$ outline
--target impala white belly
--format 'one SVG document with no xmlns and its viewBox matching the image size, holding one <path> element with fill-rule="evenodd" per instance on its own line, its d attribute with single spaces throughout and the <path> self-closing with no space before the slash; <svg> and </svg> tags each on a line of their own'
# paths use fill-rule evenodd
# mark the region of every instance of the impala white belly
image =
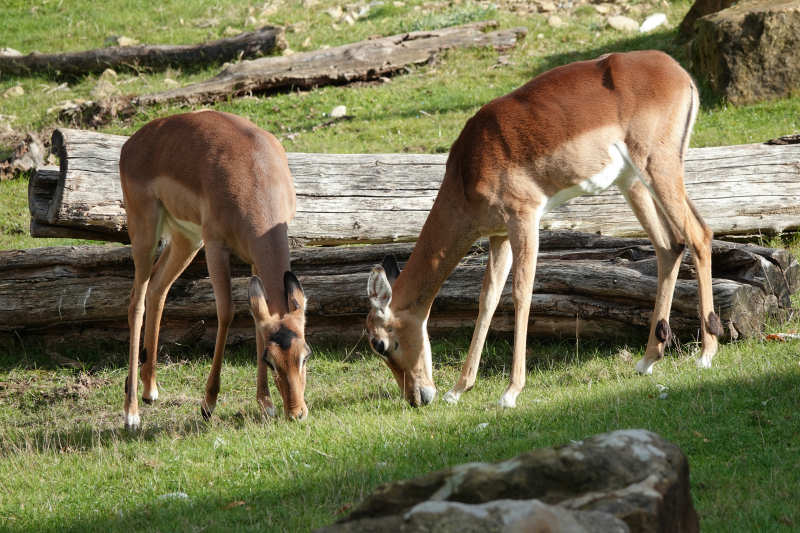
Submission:
<svg viewBox="0 0 800 533">
<path fill-rule="evenodd" d="M 197 245 L 201 245 L 203 240 L 202 235 L 202 230 L 200 226 L 192 222 L 178 219 L 165 210 L 164 215 L 164 235 L 170 235 L 176 232 L 180 233 Z"/>
<path fill-rule="evenodd" d="M 616 183 L 625 191 L 637 174 L 636 169 L 631 165 L 626 145 L 621 140 L 609 145 L 608 152 L 611 160 L 600 172 L 573 186 L 561 190 L 547 200 L 542 213 L 551 211 L 571 199 L 582 195 L 599 193 Z"/>
</svg>

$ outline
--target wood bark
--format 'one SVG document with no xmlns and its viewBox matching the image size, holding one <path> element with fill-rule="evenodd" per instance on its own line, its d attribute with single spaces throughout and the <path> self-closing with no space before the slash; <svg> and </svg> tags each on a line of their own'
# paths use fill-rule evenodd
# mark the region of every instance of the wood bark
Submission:
<svg viewBox="0 0 800 533">
<path fill-rule="evenodd" d="M 142 107 L 166 103 L 205 104 L 238 96 L 289 89 L 303 89 L 377 79 L 394 73 L 410 66 L 428 63 L 438 54 L 448 49 L 490 46 L 500 51 L 514 47 L 526 34 L 526 28 L 522 27 L 485 33 L 484 29 L 498 25 L 493 20 L 430 31 L 419 31 L 363 41 L 326 49 L 239 62 L 231 65 L 209 80 L 162 92 L 86 103 L 78 111 L 70 110 L 66 118 L 74 123 L 98 125 L 115 116 L 125 116 Z"/>
<path fill-rule="evenodd" d="M 289 153 L 289 163 L 297 189 L 297 215 L 290 228 L 290 236 L 299 243 L 319 245 L 408 241 L 416 239 L 436 195 L 444 173 L 447 155 L 443 154 L 323 154 Z M 772 235 L 800 228 L 800 145 L 746 145 L 690 149 L 687 154 L 685 184 L 689 195 L 716 235 L 730 238 Z M 61 160 L 58 180 L 50 168 L 41 171 L 32 178 L 29 188 L 33 236 L 69 236 L 127 242 L 126 223 L 118 172 L 119 150 L 127 137 L 60 128 L 53 133 L 52 146 Z M 598 195 L 577 197 L 544 216 L 542 229 L 564 229 L 625 237 L 644 236 L 643 230 L 618 190 L 614 186 Z"/>
<path fill-rule="evenodd" d="M 233 60 L 242 57 L 250 58 L 268 54 L 286 48 L 284 28 L 267 26 L 255 31 L 242 33 L 236 36 L 194 45 L 149 45 L 117 46 L 83 51 L 54 54 L 44 54 L 36 52 L 21 56 L 0 56 L 0 72 L 9 75 L 24 75 L 40 72 L 57 73 L 62 76 L 76 77 L 89 73 L 99 73 L 107 68 L 132 70 L 147 69 L 164 69 L 168 67 L 189 67 Z"/>
<path fill-rule="evenodd" d="M 533 335 L 575 337 L 643 337 L 647 335 L 657 281 L 654 251 L 646 240 L 613 238 L 564 231 L 542 233 L 540 262 L 537 269 L 530 328 Z M 0 331 L 56 336 L 127 338 L 127 309 L 134 271 L 128 246 L 74 246 L 0 252 Z M 365 291 L 368 272 L 388 253 L 393 253 L 403 265 L 414 245 L 408 243 L 350 247 L 306 248 L 292 250 L 292 268 L 298 275 L 308 296 L 308 334 L 313 341 L 324 338 L 351 339 L 361 336 L 368 305 Z M 800 287 L 800 266 L 787 251 L 714 241 L 712 262 L 715 303 L 728 336 L 758 335 L 768 315 L 779 315 L 791 307 L 790 295 Z M 215 330 L 215 309 L 213 293 L 201 254 L 170 290 L 163 320 L 163 339 L 167 341 L 194 336 L 212 343 Z M 479 242 L 444 284 L 431 313 L 430 328 L 433 333 L 473 326 L 487 256 L 484 242 Z M 691 259 L 686 252 L 676 289 L 671 325 L 676 334 L 690 340 L 698 330 L 696 286 Z M 232 268 L 236 313 L 231 340 L 251 339 L 254 332 L 247 307 L 248 265 L 236 261 Z M 494 331 L 513 331 L 513 308 L 510 279 L 505 288 L 493 324 Z"/>
</svg>

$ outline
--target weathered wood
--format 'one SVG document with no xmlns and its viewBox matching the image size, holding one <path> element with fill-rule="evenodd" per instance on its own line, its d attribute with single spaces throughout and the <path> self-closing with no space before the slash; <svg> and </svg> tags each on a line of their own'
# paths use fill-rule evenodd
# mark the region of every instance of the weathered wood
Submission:
<svg viewBox="0 0 800 533">
<path fill-rule="evenodd" d="M 419 31 L 366 40 L 331 48 L 294 54 L 287 56 L 271 57 L 239 62 L 228 66 L 212 79 L 161 92 L 136 96 L 110 98 L 106 101 L 88 102 L 77 112 L 71 109 L 69 118 L 73 123 L 100 124 L 108 117 L 130 114 L 142 107 L 166 103 L 205 104 L 234 97 L 256 93 L 272 92 L 285 89 L 303 89 L 375 79 L 395 73 L 410 66 L 428 63 L 438 54 L 448 49 L 490 46 L 500 51 L 511 48 L 526 35 L 527 29 L 522 27 L 486 33 L 482 30 L 498 25 L 494 20 L 428 31 Z"/>
<path fill-rule="evenodd" d="M 644 240 L 611 238 L 568 232 L 544 232 L 532 306 L 531 332 L 538 335 L 599 337 L 646 336 L 657 282 L 653 249 Z M 76 246 L 0 252 L 0 331 L 97 335 L 122 339 L 127 337 L 127 308 L 133 273 L 129 246 Z M 292 250 L 292 264 L 306 290 L 309 334 L 313 340 L 325 337 L 351 338 L 360 336 L 368 306 L 365 288 L 369 270 L 390 252 L 402 262 L 410 255 L 412 243 L 351 247 L 307 248 Z M 758 335 L 767 315 L 780 313 L 791 306 L 789 296 L 800 288 L 800 267 L 790 254 L 781 251 L 715 241 L 712 252 L 715 303 L 729 335 Z M 477 312 L 477 302 L 486 261 L 485 243 L 479 243 L 448 279 L 435 302 L 430 324 L 433 333 L 472 326 Z M 208 341 L 214 335 L 215 303 L 201 255 L 172 287 L 166 306 L 163 329 L 165 340 L 179 338 L 203 320 Z M 671 324 L 676 333 L 690 338 L 698 330 L 696 290 L 692 264 L 687 252 L 677 285 Z M 233 265 L 233 295 L 237 313 L 231 339 L 251 339 L 252 327 L 247 305 L 248 266 L 238 262 Z M 497 331 L 513 331 L 513 304 L 508 281 L 492 326 Z"/>
<path fill-rule="evenodd" d="M 147 45 L 117 46 L 83 51 L 52 54 L 44 54 L 36 52 L 20 56 L 8 56 L 0 55 L 0 73 L 11 75 L 24 75 L 40 72 L 58 73 L 63 76 L 78 76 L 90 73 L 99 73 L 107 68 L 131 70 L 138 70 L 142 68 L 157 69 L 164 69 L 168 67 L 188 67 L 228 61 L 242 57 L 249 58 L 267 54 L 286 48 L 284 29 L 280 27 L 267 26 L 255 31 L 242 33 L 235 36 L 193 45 Z"/>
<path fill-rule="evenodd" d="M 298 242 L 309 244 L 331 244 L 404 241 L 415 240 L 436 195 L 443 176 L 447 156 L 443 154 L 323 154 L 289 153 L 289 164 L 295 180 L 298 200 L 296 217 L 290 228 L 290 236 Z M 687 153 L 685 183 L 690 196 L 717 236 L 771 235 L 800 228 L 800 145 L 748 145 L 691 149 Z M 60 177 L 54 185 L 50 170 L 35 174 L 29 190 L 34 236 L 52 236 L 52 226 L 76 228 L 75 236 L 84 237 L 88 232 L 107 235 L 106 240 L 127 241 L 126 224 L 118 172 L 119 150 L 126 137 L 61 128 L 53 133 L 52 145 L 60 159 Z M 543 229 L 563 229 L 627 237 L 643 235 L 643 230 L 618 190 L 613 187 L 599 195 L 576 198 L 544 216 Z"/>
</svg>

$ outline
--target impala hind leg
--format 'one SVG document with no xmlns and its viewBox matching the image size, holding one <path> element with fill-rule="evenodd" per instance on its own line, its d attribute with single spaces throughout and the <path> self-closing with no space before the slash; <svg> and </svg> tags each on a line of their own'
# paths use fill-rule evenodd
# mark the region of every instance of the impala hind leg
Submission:
<svg viewBox="0 0 800 533">
<path fill-rule="evenodd" d="M 129 235 L 131 239 L 131 251 L 135 271 L 128 312 L 129 336 L 129 368 L 125 383 L 124 416 L 125 427 L 129 429 L 137 429 L 141 423 L 138 405 L 138 371 L 141 331 L 145 308 L 145 298 L 153 267 L 153 262 L 161 231 L 161 211 L 157 202 L 142 202 L 134 217 L 130 207 L 128 213 Z M 130 200 L 126 197 L 126 205 L 131 205 Z"/>
<path fill-rule="evenodd" d="M 220 376 L 228 330 L 233 317 L 234 310 L 232 300 L 230 272 L 230 252 L 223 244 L 216 242 L 206 243 L 206 258 L 209 275 L 213 288 L 216 304 L 218 326 L 211 369 L 207 380 L 204 399 L 201 405 L 201 413 L 205 419 L 209 419 L 215 408 L 220 388 Z"/>
<path fill-rule="evenodd" d="M 720 321 L 714 310 L 711 270 L 711 243 L 713 234 L 686 195 L 683 185 L 683 171 L 681 162 L 672 158 L 665 162 L 651 157 L 648 167 L 653 178 L 652 186 L 663 214 L 684 238 L 692 252 L 697 277 L 702 346 L 702 351 L 697 365 L 707 368 L 711 366 L 711 361 L 718 348 L 718 337 L 723 333 Z"/>
<path fill-rule="evenodd" d="M 490 245 L 488 261 L 479 302 L 479 311 L 469 350 L 458 381 L 453 388 L 444 395 L 444 400 L 452 404 L 457 403 L 461 395 L 473 387 L 476 380 L 482 352 L 491 321 L 499 301 L 512 264 L 512 256 L 510 242 L 507 236 L 494 236 L 490 238 Z"/>
<path fill-rule="evenodd" d="M 156 377 L 156 368 L 160 323 L 168 291 L 174 282 L 191 262 L 202 244 L 177 231 L 173 231 L 170 240 L 156 263 L 146 292 L 145 303 L 145 323 L 144 348 L 141 353 L 141 377 L 143 385 L 142 401 L 149 404 L 158 399 L 158 391 Z"/>
<path fill-rule="evenodd" d="M 671 339 L 669 320 L 674 291 L 684 250 L 682 239 L 677 236 L 671 225 L 654 201 L 650 193 L 641 182 L 636 181 L 628 188 L 623 190 L 623 194 L 649 237 L 654 247 L 657 259 L 658 279 L 654 308 L 650 322 L 650 331 L 644 357 L 637 363 L 636 370 L 642 374 L 651 374 L 654 364 L 664 356 L 664 352 Z"/>
<path fill-rule="evenodd" d="M 512 270 L 513 274 L 512 294 L 515 311 L 515 321 L 513 355 L 509 385 L 499 401 L 499 406 L 511 408 L 516 406 L 516 399 L 526 383 L 526 348 L 528 321 L 537 260 L 539 241 L 538 228 L 541 214 L 537 213 L 513 219 L 509 224 L 509 237 L 513 258 Z"/>
</svg>

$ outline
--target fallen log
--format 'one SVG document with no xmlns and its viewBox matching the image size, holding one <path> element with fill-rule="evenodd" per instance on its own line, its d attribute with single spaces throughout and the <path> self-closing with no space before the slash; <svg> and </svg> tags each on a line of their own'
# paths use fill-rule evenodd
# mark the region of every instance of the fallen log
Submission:
<svg viewBox="0 0 800 533">
<path fill-rule="evenodd" d="M 290 228 L 290 236 L 299 243 L 320 245 L 408 241 L 416 239 L 436 195 L 444 173 L 446 154 L 323 154 L 289 153 L 289 163 L 297 188 L 297 215 Z M 748 145 L 690 149 L 687 154 L 685 183 L 688 193 L 716 235 L 731 238 L 778 234 L 800 228 L 800 145 Z M 29 189 L 33 236 L 69 236 L 127 242 L 126 223 L 118 172 L 119 151 L 126 137 L 72 129 L 58 129 L 53 134 L 52 147 L 61 160 L 57 180 L 51 167 L 40 171 L 30 180 Z M 542 229 L 563 229 L 627 237 L 643 235 L 643 230 L 618 190 L 614 186 L 598 195 L 577 197 L 544 216 Z"/>
<path fill-rule="evenodd" d="M 83 51 L 54 54 L 44 54 L 36 52 L 18 56 L 0 55 L 0 73 L 8 75 L 27 75 L 33 73 L 45 72 L 74 77 L 90 73 L 99 73 L 107 68 L 128 70 L 153 69 L 161 70 L 170 67 L 183 68 L 234 60 L 242 57 L 249 58 L 268 54 L 285 49 L 287 45 L 284 34 L 284 29 L 280 27 L 266 26 L 256 31 L 247 32 L 231 37 L 194 45 L 147 45 L 117 46 Z"/>
<path fill-rule="evenodd" d="M 482 30 L 498 25 L 493 20 L 430 31 L 419 31 L 372 39 L 326 49 L 239 62 L 228 66 L 212 79 L 163 92 L 127 97 L 114 97 L 106 101 L 88 102 L 76 110 L 69 110 L 65 119 L 81 124 L 97 124 L 105 122 L 107 117 L 130 115 L 142 107 L 165 103 L 206 104 L 238 96 L 288 89 L 303 89 L 377 79 L 392 74 L 409 66 L 424 64 L 430 61 L 438 54 L 448 49 L 490 46 L 500 51 L 514 47 L 526 34 L 526 28 L 522 27 L 486 33 Z"/>
<path fill-rule="evenodd" d="M 613 238 L 564 231 L 543 233 L 535 285 L 530 328 L 533 335 L 575 337 L 645 337 L 647 333 L 657 281 L 653 249 L 646 240 Z M 0 252 L 0 331 L 56 336 L 127 339 L 127 309 L 134 271 L 128 246 L 74 246 Z M 292 264 L 308 295 L 308 335 L 315 341 L 325 338 L 352 339 L 361 335 L 368 304 L 365 291 L 368 272 L 387 253 L 393 253 L 403 263 L 414 245 L 404 243 L 354 247 L 303 248 L 292 250 Z M 777 316 L 791 308 L 790 296 L 800 288 L 800 266 L 789 252 L 714 240 L 712 259 L 715 305 L 730 337 L 759 335 L 767 316 Z M 212 342 L 215 329 L 215 309 L 213 293 L 201 254 L 170 290 L 162 326 L 164 341 L 197 336 Z M 478 297 L 487 256 L 483 243 L 478 243 L 445 283 L 431 311 L 430 330 L 435 333 L 472 326 L 477 314 Z M 687 251 L 680 271 L 670 324 L 677 335 L 692 339 L 698 330 L 696 288 L 691 260 Z M 231 340 L 252 339 L 252 323 L 247 306 L 248 265 L 236 262 L 233 267 L 233 295 L 236 311 Z M 514 330 L 510 280 L 506 285 L 493 324 L 494 330 L 506 332 Z"/>
</svg>

